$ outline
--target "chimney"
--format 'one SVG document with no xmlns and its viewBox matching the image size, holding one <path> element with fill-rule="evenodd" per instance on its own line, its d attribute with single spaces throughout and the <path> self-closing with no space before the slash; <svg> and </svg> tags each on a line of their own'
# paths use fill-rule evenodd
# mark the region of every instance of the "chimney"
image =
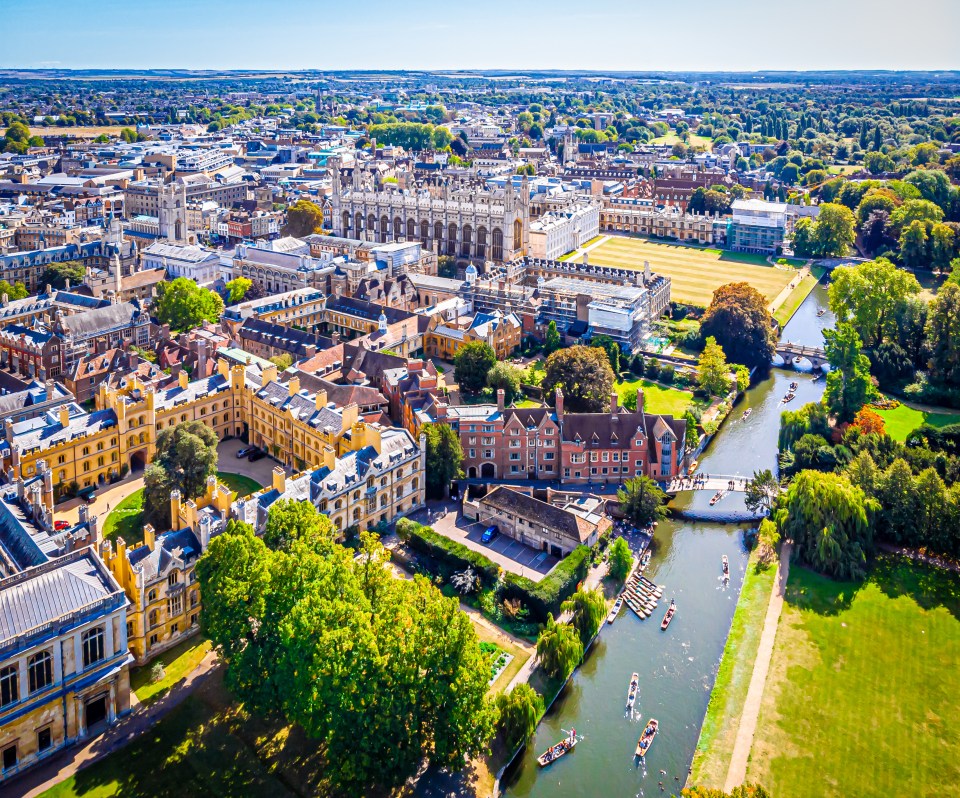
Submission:
<svg viewBox="0 0 960 798">
<path fill-rule="evenodd" d="M 181 495 L 179 490 L 173 490 L 170 495 L 171 521 L 171 526 L 179 525 L 179 521 L 181 505 Z"/>
<path fill-rule="evenodd" d="M 408 374 L 417 374 L 423 372 L 423 361 L 418 359 L 419 360 L 414 360 L 408 361 L 407 368 Z"/>
<path fill-rule="evenodd" d="M 283 468 L 279 466 L 275 466 L 272 470 L 272 488 L 282 494 L 285 490 L 285 472 Z"/>
<path fill-rule="evenodd" d="M 315 400 L 315 404 L 316 410 L 320 410 L 326 407 L 327 403 L 327 394 L 326 390 L 321 390 L 316 391 Z"/>
<path fill-rule="evenodd" d="M 187 389 L 189 382 L 189 376 L 185 370 L 181 369 L 178 375 L 178 384 L 181 389 Z"/>
<path fill-rule="evenodd" d="M 88 522 L 88 508 L 86 504 L 81 504 L 78 508 L 78 524 L 84 524 Z"/>
<path fill-rule="evenodd" d="M 288 382 L 288 388 L 289 396 L 293 396 L 297 394 L 300 390 L 300 381 L 299 377 L 295 376 L 290 378 Z"/>
<path fill-rule="evenodd" d="M 46 391 L 46 401 L 52 401 L 54 397 L 55 393 L 55 384 L 53 380 L 47 380 L 45 385 Z"/>
<path fill-rule="evenodd" d="M 323 465 L 332 472 L 336 467 L 336 453 L 333 447 L 329 446 L 323 446 L 323 459 L 324 457 Z"/>
<path fill-rule="evenodd" d="M 143 529 L 144 537 L 143 543 L 152 551 L 155 549 L 156 543 L 156 536 L 154 527 L 150 524 L 146 524 Z"/>
<path fill-rule="evenodd" d="M 304 347 L 304 359 L 311 359 L 316 355 L 317 351 L 317 347 L 312 344 L 306 344 Z"/>
<path fill-rule="evenodd" d="M 505 408 L 505 391 L 502 389 L 497 389 L 497 404 L 498 410 L 502 413 Z"/>
<path fill-rule="evenodd" d="M 12 443 L 13 439 L 13 423 L 12 418 L 8 417 L 4 421 L 4 437 L 6 441 Z"/>
<path fill-rule="evenodd" d="M 642 388 L 638 388 L 637 395 L 637 412 L 643 412 L 644 408 L 644 396 Z"/>
<path fill-rule="evenodd" d="M 66 404 L 60 406 L 59 411 L 59 421 L 62 428 L 68 428 L 70 421 L 69 406 Z"/>
<path fill-rule="evenodd" d="M 563 414 L 563 397 L 562 390 L 557 386 L 555 393 L 555 408 L 558 420 L 562 420 Z"/>
<path fill-rule="evenodd" d="M 614 390 L 611 391 L 610 410 L 611 414 L 617 414 L 618 410 L 618 393 Z M 639 395 L 639 388 L 638 393 Z"/>
</svg>

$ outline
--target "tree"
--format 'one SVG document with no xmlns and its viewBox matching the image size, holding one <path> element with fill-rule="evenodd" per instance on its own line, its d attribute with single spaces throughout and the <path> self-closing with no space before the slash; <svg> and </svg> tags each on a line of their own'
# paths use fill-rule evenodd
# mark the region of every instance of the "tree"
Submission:
<svg viewBox="0 0 960 798">
<path fill-rule="evenodd" d="M 180 491 L 182 503 L 196 498 L 205 492 L 208 477 L 216 474 L 218 459 L 217 448 L 219 440 L 215 431 L 201 421 L 188 421 L 163 429 L 157 436 L 154 461 L 146 468 L 144 476 L 144 520 L 160 530 L 167 530 L 176 519 L 170 519 L 170 493 L 174 490 Z"/>
<path fill-rule="evenodd" d="M 913 221 L 930 222 L 935 224 L 943 221 L 944 215 L 943 210 L 934 203 L 924 199 L 908 199 L 891 213 L 891 227 L 895 235 L 899 236 L 900 232 Z"/>
<path fill-rule="evenodd" d="M 861 488 L 853 486 L 843 474 L 803 471 L 792 482 L 777 513 L 777 521 L 785 537 L 793 539 L 797 559 L 836 579 L 861 579 L 865 574 L 866 557 L 872 546 L 872 519 L 878 508 L 876 501 L 867 497 Z"/>
<path fill-rule="evenodd" d="M 580 345 L 576 345 L 553 353 L 547 358 L 545 374 L 542 386 L 548 397 L 559 387 L 563 393 L 565 409 L 574 412 L 602 412 L 608 405 L 614 383 L 614 375 L 607 356 L 601 349 Z"/>
<path fill-rule="evenodd" d="M 23 282 L 16 282 L 13 286 L 5 280 L 0 280 L 0 295 L 5 294 L 10 301 L 26 298 L 29 295 Z"/>
<path fill-rule="evenodd" d="M 955 243 L 956 237 L 953 229 L 945 224 L 939 223 L 933 225 L 929 235 L 930 263 L 931 268 L 941 271 L 948 271 L 955 251 Z"/>
<path fill-rule="evenodd" d="M 282 717 L 322 744 L 326 774 L 336 794 L 359 795 L 392 791 L 416 771 L 426 757 L 437 766 L 457 769 L 485 748 L 492 733 L 496 709 L 486 698 L 489 669 L 470 619 L 459 610 L 457 599 L 446 599 L 426 579 L 396 580 L 386 568 L 387 554 L 374 536 L 362 535 L 360 556 L 325 539 L 295 539 L 288 550 L 271 550 L 244 525 L 214 538 L 196 566 L 202 595 L 201 628 L 214 644 L 226 669 L 226 684 L 250 711 Z"/>
<path fill-rule="evenodd" d="M 856 414 L 853 421 L 853 426 L 858 429 L 865 435 L 873 434 L 882 436 L 885 432 L 885 426 L 883 418 L 875 411 L 867 407 L 863 407 Z"/>
<path fill-rule="evenodd" d="M 40 279 L 40 285 L 44 286 L 48 285 L 55 289 L 64 289 L 68 281 L 72 287 L 82 284 L 86 276 L 86 268 L 84 264 L 78 261 L 62 261 L 48 265 Z"/>
<path fill-rule="evenodd" d="M 241 302 L 251 288 L 253 284 L 250 279 L 243 277 L 238 277 L 224 284 L 227 291 L 227 302 L 232 305 Z"/>
<path fill-rule="evenodd" d="M 578 634 L 582 644 L 585 648 L 597 633 L 607 613 L 605 600 L 602 592 L 598 590 L 587 591 L 581 589 L 572 594 L 569 598 L 562 603 L 562 610 L 571 614 L 570 624 Z"/>
<path fill-rule="evenodd" d="M 482 341 L 473 341 L 461 347 L 454 357 L 455 379 L 461 391 L 470 394 L 478 394 L 487 384 L 487 376 L 497 362 L 496 354 L 490 345 Z"/>
<path fill-rule="evenodd" d="M 548 325 L 545 337 L 544 351 L 547 356 L 560 349 L 562 345 L 560 336 L 555 321 L 551 320 Z"/>
<path fill-rule="evenodd" d="M 552 614 L 548 614 L 547 622 L 538 637 L 536 648 L 540 666 L 550 678 L 565 680 L 583 657 L 583 645 L 575 630 L 568 624 L 555 622 Z"/>
<path fill-rule="evenodd" d="M 157 287 L 157 294 L 153 308 L 156 318 L 163 324 L 168 324 L 172 330 L 182 331 L 197 328 L 205 321 L 218 322 L 224 310 L 224 303 L 220 296 L 188 279 L 181 277 L 169 282 L 160 282 Z"/>
<path fill-rule="evenodd" d="M 287 222 L 283 230 L 284 235 L 300 238 L 322 231 L 324 219 L 322 209 L 314 203 L 305 199 L 299 199 L 288 208 L 287 215 Z"/>
<path fill-rule="evenodd" d="M 622 582 L 627 576 L 630 570 L 633 560 L 633 556 L 628 544 L 622 537 L 617 537 L 611 546 L 608 561 L 608 573 L 615 581 Z"/>
<path fill-rule="evenodd" d="M 281 353 L 281 354 L 273 356 L 269 359 L 270 362 L 277 366 L 278 372 L 284 371 L 292 365 L 293 359 L 291 354 L 286 352 Z"/>
<path fill-rule="evenodd" d="M 852 325 L 845 323 L 839 323 L 835 330 L 825 330 L 823 334 L 825 341 L 825 350 L 831 369 L 827 376 L 824 400 L 831 412 L 837 416 L 840 421 L 852 421 L 856 413 L 867 403 L 875 399 L 876 391 L 871 380 L 869 358 L 862 353 L 862 341 Z"/>
<path fill-rule="evenodd" d="M 780 492 L 780 484 L 770 469 L 759 470 L 755 471 L 753 477 L 747 482 L 745 497 L 745 504 L 750 511 L 755 514 L 761 511 L 765 514 L 770 512 Z"/>
<path fill-rule="evenodd" d="M 426 461 L 425 486 L 428 497 L 438 499 L 446 496 L 451 481 L 463 476 L 462 465 L 464 457 L 459 436 L 448 424 L 425 424 L 421 430 L 426 436 Z"/>
<path fill-rule="evenodd" d="M 592 347 L 598 348 L 604 351 L 607 357 L 614 375 L 620 374 L 621 354 L 619 344 L 607 335 L 598 335 L 593 337 L 590 343 Z"/>
<path fill-rule="evenodd" d="M 681 792 L 681 798 L 770 798 L 769 794 L 761 785 L 745 783 L 734 788 L 729 794 L 719 789 L 696 785 L 689 788 L 684 788 Z"/>
<path fill-rule="evenodd" d="M 921 269 L 929 267 L 928 248 L 928 238 L 925 223 L 915 219 L 904 228 L 900 236 L 899 242 L 901 257 L 906 266 L 916 269 Z"/>
<path fill-rule="evenodd" d="M 336 531 L 328 516 L 321 514 L 311 502 L 291 499 L 282 499 L 270 505 L 263 535 L 264 543 L 270 548 L 288 550 L 295 540 L 304 539 L 311 539 L 322 536 L 333 540 L 336 536 Z"/>
<path fill-rule="evenodd" d="M 698 363 L 698 385 L 707 395 L 726 396 L 731 387 L 730 369 L 727 363 L 725 352 L 714 337 L 710 336 L 706 340 L 704 349 L 700 356 Z"/>
<path fill-rule="evenodd" d="M 527 682 L 520 682 L 509 692 L 498 693 L 496 704 L 499 715 L 499 730 L 507 750 L 512 751 L 532 740 L 540 717 L 544 711 L 543 698 Z"/>
<path fill-rule="evenodd" d="M 768 368 L 776 348 L 776 337 L 766 300 L 761 293 L 746 282 L 725 284 L 716 290 L 701 323 L 701 336 L 713 337 L 730 360 L 748 367 Z"/>
<path fill-rule="evenodd" d="M 868 346 L 877 346 L 888 336 L 895 333 L 897 316 L 903 309 L 909 298 L 919 294 L 921 289 L 918 281 L 913 275 L 897 267 L 884 257 L 852 266 L 842 266 L 833 270 L 829 292 L 830 309 L 836 314 L 839 320 L 850 323 Z"/>
<path fill-rule="evenodd" d="M 456 264 L 456 258 L 448 255 L 442 255 L 438 257 L 438 276 L 450 279 L 456 278 L 457 267 Z"/>
<path fill-rule="evenodd" d="M 813 256 L 818 257 L 836 257 L 845 255 L 855 241 L 854 218 L 852 211 L 844 206 L 837 204 L 827 203 L 820 206 L 820 210 L 813 227 Z"/>
<path fill-rule="evenodd" d="M 521 372 L 517 367 L 508 362 L 498 361 L 489 371 L 487 375 L 487 386 L 496 391 L 500 389 L 504 390 L 506 403 L 510 404 L 520 395 L 521 387 Z"/>
<path fill-rule="evenodd" d="M 960 386 L 960 285 L 948 281 L 941 288 L 938 294 L 930 304 L 927 331 L 931 349 L 930 370 L 931 379 L 942 384 L 953 386 Z"/>
<path fill-rule="evenodd" d="M 654 480 L 647 476 L 642 475 L 627 480 L 622 488 L 618 489 L 617 496 L 622 514 L 636 527 L 641 528 L 649 525 L 666 517 L 666 509 L 665 505 L 667 497 Z"/>
</svg>

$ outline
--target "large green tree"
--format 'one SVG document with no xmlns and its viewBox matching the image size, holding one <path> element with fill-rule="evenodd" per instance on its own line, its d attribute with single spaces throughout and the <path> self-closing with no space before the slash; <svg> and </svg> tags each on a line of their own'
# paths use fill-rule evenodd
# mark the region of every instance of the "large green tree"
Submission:
<svg viewBox="0 0 960 798">
<path fill-rule="evenodd" d="M 227 302 L 232 305 L 241 302 L 245 297 L 253 284 L 251 280 L 242 276 L 234 279 L 226 283 L 225 286 L 227 293 Z"/>
<path fill-rule="evenodd" d="M 858 579 L 865 575 L 866 559 L 873 542 L 872 520 L 878 506 L 875 500 L 868 498 L 860 488 L 854 486 L 843 474 L 803 471 L 794 479 L 786 493 L 777 512 L 777 520 L 785 538 L 794 540 L 795 555 L 800 561 L 832 577 L 842 579 Z"/>
<path fill-rule="evenodd" d="M 630 570 L 633 560 L 633 555 L 625 539 L 621 537 L 617 537 L 611 545 L 608 560 L 608 573 L 614 580 L 619 582 L 624 580 L 627 576 Z"/>
<path fill-rule="evenodd" d="M 576 345 L 556 352 L 547 357 L 545 374 L 542 385 L 549 399 L 558 386 L 563 393 L 565 410 L 573 412 L 601 412 L 608 406 L 614 383 L 614 375 L 606 353 L 599 348 Z"/>
<path fill-rule="evenodd" d="M 723 348 L 718 344 L 716 339 L 711 336 L 706 339 L 705 345 L 698 361 L 698 385 L 707 395 L 726 396 L 731 388 L 731 371 Z"/>
<path fill-rule="evenodd" d="M 825 350 L 831 369 L 827 376 L 824 400 L 828 408 L 842 421 L 850 422 L 861 408 L 876 397 L 876 390 L 871 380 L 869 359 L 862 351 L 862 341 L 852 325 L 840 322 L 834 330 L 825 330 L 823 334 L 825 341 Z"/>
<path fill-rule="evenodd" d="M 521 373 L 519 369 L 509 362 L 499 361 L 490 369 L 487 375 L 487 386 L 496 391 L 500 389 L 504 390 L 506 403 L 510 404 L 520 395 Z"/>
<path fill-rule="evenodd" d="M 216 474 L 218 459 L 217 448 L 219 441 L 215 431 L 201 421 L 187 421 L 161 430 L 157 437 L 155 458 L 144 472 L 144 520 L 159 530 L 167 530 L 175 520 L 170 517 L 170 493 L 174 490 L 179 490 L 183 503 L 205 493 L 207 478 Z"/>
<path fill-rule="evenodd" d="M 545 336 L 544 347 L 544 351 L 547 356 L 560 349 L 562 345 L 558 329 L 555 321 L 551 320 L 548 325 Z"/>
<path fill-rule="evenodd" d="M 666 503 L 667 497 L 654 480 L 647 476 L 642 475 L 627 480 L 622 488 L 618 489 L 617 496 L 621 510 L 626 518 L 637 527 L 644 527 L 655 521 L 662 520 L 666 515 Z"/>
<path fill-rule="evenodd" d="M 214 538 L 196 567 L 202 595 L 201 628 L 214 644 L 226 669 L 226 684 L 252 711 L 286 718 L 322 744 L 330 786 L 336 794 L 355 795 L 390 792 L 411 776 L 426 757 L 437 766 L 459 769 L 467 756 L 480 754 L 492 735 L 496 709 L 486 697 L 489 667 L 473 627 L 454 599 L 446 599 L 426 579 L 398 580 L 387 569 L 387 553 L 372 535 L 362 535 L 360 557 L 323 536 L 295 535 L 288 549 L 270 550 L 245 524 Z"/>
<path fill-rule="evenodd" d="M 300 238 L 322 231 L 324 219 L 322 209 L 310 200 L 301 199 L 294 202 L 287 210 L 287 222 L 284 228 L 284 234 L 295 237 Z"/>
<path fill-rule="evenodd" d="M 47 266 L 40 279 L 40 286 L 50 285 L 54 289 L 64 289 L 68 281 L 73 288 L 84 282 L 86 275 L 86 266 L 80 261 L 61 261 Z"/>
<path fill-rule="evenodd" d="M 602 592 L 598 590 L 578 590 L 562 603 L 562 610 L 566 613 L 570 613 L 570 623 L 577 632 L 582 643 L 585 648 L 597 633 L 607 613 L 605 600 Z"/>
<path fill-rule="evenodd" d="M 437 499 L 444 497 L 452 480 L 463 476 L 462 466 L 464 455 L 459 436 L 449 425 L 441 423 L 423 425 L 422 431 L 426 436 L 426 465 L 425 484 L 427 497 Z"/>
<path fill-rule="evenodd" d="M 819 206 L 819 211 L 816 221 L 808 224 L 797 224 L 794 240 L 794 249 L 797 256 L 826 258 L 846 255 L 855 240 L 855 219 L 851 209 L 841 204 L 825 203 Z"/>
<path fill-rule="evenodd" d="M 263 540 L 270 549 L 281 549 L 288 550 L 294 541 L 301 537 L 326 536 L 332 539 L 336 536 L 336 531 L 328 516 L 321 514 L 311 502 L 291 499 L 282 499 L 273 503 L 268 509 L 268 515 L 263 534 Z"/>
<path fill-rule="evenodd" d="M 549 677 L 557 679 L 566 679 L 583 657 L 583 645 L 575 629 L 569 624 L 556 622 L 552 615 L 548 615 L 547 623 L 539 634 L 536 647 L 540 666 Z"/>
<path fill-rule="evenodd" d="M 772 509 L 776 500 L 780 493 L 780 487 L 779 482 L 770 469 L 764 469 L 754 472 L 753 477 L 747 482 L 745 497 L 745 503 L 748 509 L 755 514 L 759 511 L 768 512 Z"/>
<path fill-rule="evenodd" d="M 776 349 L 776 337 L 765 297 L 748 283 L 740 282 L 727 284 L 717 289 L 701 323 L 701 336 L 714 338 L 732 362 L 752 367 L 767 368 Z"/>
<path fill-rule="evenodd" d="M 498 693 L 496 703 L 499 714 L 498 726 L 507 750 L 512 751 L 532 738 L 544 709 L 543 697 L 527 683 L 521 682 L 508 692 Z"/>
<path fill-rule="evenodd" d="M 224 310 L 224 304 L 222 298 L 214 292 L 198 285 L 191 280 L 181 277 L 169 282 L 163 282 L 157 285 L 157 294 L 153 308 L 154 314 L 160 323 L 169 325 L 172 330 L 183 331 L 193 329 L 199 326 L 205 321 L 218 322 Z"/>
<path fill-rule="evenodd" d="M 948 281 L 941 288 L 936 298 L 931 302 L 927 322 L 927 333 L 931 351 L 930 360 L 930 376 L 934 381 L 951 386 L 960 386 L 960 285 Z"/>
<path fill-rule="evenodd" d="M 851 266 L 843 266 L 833 269 L 829 291 L 830 310 L 835 313 L 840 321 L 850 322 L 867 346 L 875 347 L 888 337 L 896 333 L 898 314 L 902 312 L 910 297 L 920 294 L 921 287 L 913 275 L 901 269 L 884 257 Z"/>
<path fill-rule="evenodd" d="M 490 371 L 497 363 L 496 354 L 490 345 L 482 341 L 473 341 L 460 348 L 454 358 L 455 374 L 455 379 L 461 391 L 470 394 L 479 393 L 487 384 L 487 377 Z"/>
</svg>

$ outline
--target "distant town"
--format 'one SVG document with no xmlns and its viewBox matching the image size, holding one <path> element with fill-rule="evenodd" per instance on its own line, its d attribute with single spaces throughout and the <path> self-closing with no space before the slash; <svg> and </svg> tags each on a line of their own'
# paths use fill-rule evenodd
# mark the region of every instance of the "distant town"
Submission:
<svg viewBox="0 0 960 798">
<path fill-rule="evenodd" d="M 571 796 L 592 794 L 737 798 L 954 794 L 960 785 L 957 664 L 960 626 L 960 74 L 954 72 L 598 73 L 585 72 L 89 71 L 0 69 L 0 791 L 5 795 Z"/>
</svg>

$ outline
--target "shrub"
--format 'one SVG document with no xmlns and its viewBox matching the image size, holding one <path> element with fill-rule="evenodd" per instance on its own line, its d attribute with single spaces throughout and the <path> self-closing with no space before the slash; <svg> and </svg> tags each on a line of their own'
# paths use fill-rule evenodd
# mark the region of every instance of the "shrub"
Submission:
<svg viewBox="0 0 960 798">
<path fill-rule="evenodd" d="M 415 551 L 425 554 L 455 571 L 461 571 L 472 567 L 485 586 L 492 586 L 498 581 L 500 569 L 496 564 L 481 554 L 455 541 L 449 539 L 437 533 L 431 528 L 417 523 L 406 518 L 402 518 L 396 523 L 397 535 Z"/>
<path fill-rule="evenodd" d="M 675 367 L 671 364 L 665 364 L 660 371 L 660 381 L 668 385 L 672 384 L 674 381 L 676 372 Z"/>
<path fill-rule="evenodd" d="M 558 612 L 563 601 L 575 592 L 577 586 L 586 576 L 592 557 L 592 550 L 585 546 L 579 546 L 563 560 L 540 582 L 534 583 L 528 578 L 509 573 L 504 576 L 503 598 L 520 599 L 529 607 L 533 617 L 542 622 L 546 620 L 548 614 Z"/>
</svg>

